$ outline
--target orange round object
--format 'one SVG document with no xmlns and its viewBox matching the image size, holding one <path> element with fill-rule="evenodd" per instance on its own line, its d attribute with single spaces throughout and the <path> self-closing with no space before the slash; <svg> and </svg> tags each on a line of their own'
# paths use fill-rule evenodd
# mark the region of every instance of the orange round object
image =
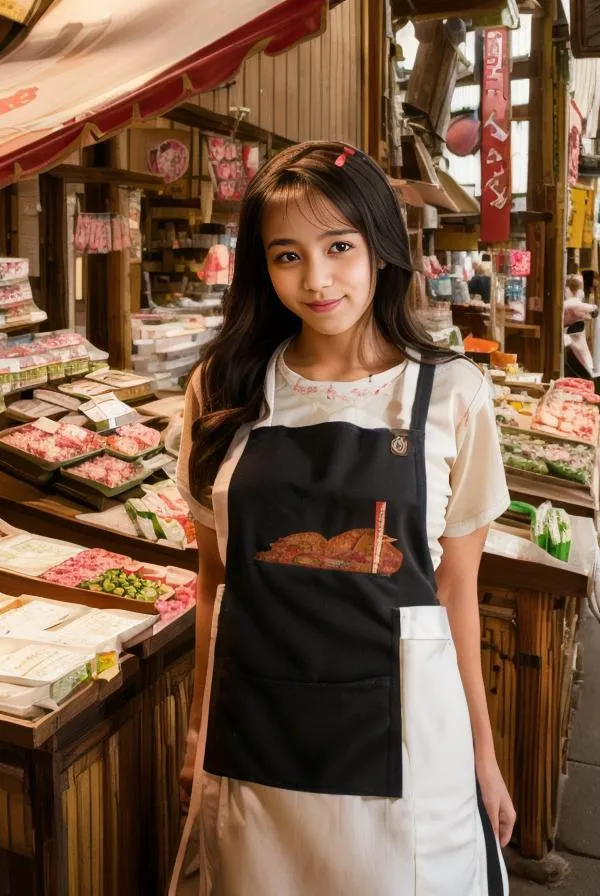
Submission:
<svg viewBox="0 0 600 896">
<path fill-rule="evenodd" d="M 466 353 L 491 354 L 498 351 L 499 343 L 492 340 L 467 336 L 464 340 L 464 349 Z"/>
<path fill-rule="evenodd" d="M 517 355 L 512 353 L 507 353 L 496 351 L 491 354 L 491 360 L 494 366 L 501 369 L 504 369 L 513 364 L 517 364 Z"/>
</svg>

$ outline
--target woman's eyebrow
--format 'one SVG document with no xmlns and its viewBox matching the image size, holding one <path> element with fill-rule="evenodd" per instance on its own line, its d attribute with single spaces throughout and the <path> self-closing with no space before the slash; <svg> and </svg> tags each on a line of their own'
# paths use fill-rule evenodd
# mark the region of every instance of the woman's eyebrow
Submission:
<svg viewBox="0 0 600 896">
<path fill-rule="evenodd" d="M 320 241 L 327 239 L 355 234 L 359 231 L 352 229 L 345 228 L 340 230 L 332 230 L 326 231 L 320 234 L 317 239 Z M 278 238 L 269 242 L 267 246 L 267 250 L 277 247 L 296 245 L 297 241 L 291 238 Z"/>
</svg>

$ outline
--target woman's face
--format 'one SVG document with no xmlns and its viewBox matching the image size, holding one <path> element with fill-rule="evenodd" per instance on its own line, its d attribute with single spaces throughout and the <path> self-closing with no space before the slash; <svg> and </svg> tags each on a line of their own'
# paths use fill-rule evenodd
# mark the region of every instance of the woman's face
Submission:
<svg viewBox="0 0 600 896">
<path fill-rule="evenodd" d="M 301 319 L 303 326 L 323 335 L 339 335 L 355 328 L 364 318 L 373 301 L 374 285 L 370 251 L 364 238 L 349 222 L 345 221 L 332 203 L 321 196 L 319 203 L 318 222 L 307 200 L 274 202 L 267 208 L 263 217 L 262 234 L 268 270 L 274 289 L 282 303 Z"/>
</svg>

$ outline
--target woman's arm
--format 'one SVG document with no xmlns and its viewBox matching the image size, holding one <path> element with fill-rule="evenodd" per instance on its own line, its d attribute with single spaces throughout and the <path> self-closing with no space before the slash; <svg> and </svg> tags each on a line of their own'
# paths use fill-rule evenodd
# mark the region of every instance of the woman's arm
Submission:
<svg viewBox="0 0 600 896">
<path fill-rule="evenodd" d="M 188 795 L 191 791 L 202 709 L 202 703 L 206 678 L 211 629 L 217 587 L 224 582 L 224 568 L 219 554 L 216 534 L 214 530 L 196 523 L 196 536 L 200 561 L 199 566 L 195 621 L 195 671 L 193 697 L 191 706 L 183 769 L 181 775 L 181 785 Z"/>
<path fill-rule="evenodd" d="M 455 538 L 442 538 L 443 557 L 436 575 L 441 603 L 446 607 L 457 654 L 459 669 L 468 705 L 473 735 L 477 774 L 484 802 L 495 832 L 504 847 L 510 840 L 516 816 L 496 760 L 491 726 L 487 704 L 481 664 L 481 642 L 477 584 L 478 571 L 488 527 L 483 527 L 467 535 Z"/>
</svg>

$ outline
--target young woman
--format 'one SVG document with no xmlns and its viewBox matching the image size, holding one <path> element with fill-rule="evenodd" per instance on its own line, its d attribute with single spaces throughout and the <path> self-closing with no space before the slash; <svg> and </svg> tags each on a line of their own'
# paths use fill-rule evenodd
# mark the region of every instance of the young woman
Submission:
<svg viewBox="0 0 600 896">
<path fill-rule="evenodd" d="M 196 517 L 200 561 L 196 678 L 184 778 L 194 780 L 189 823 L 200 812 L 200 893 L 216 896 L 500 896 L 509 890 L 499 847 L 509 841 L 516 816 L 496 762 L 480 664 L 477 571 L 488 525 L 509 502 L 485 380 L 471 362 L 435 350 L 415 321 L 407 298 L 412 266 L 401 206 L 381 169 L 363 153 L 338 143 L 310 143 L 290 148 L 265 165 L 251 183 L 242 207 L 234 279 L 226 304 L 224 325 L 189 384 L 178 482 Z"/>
</svg>

